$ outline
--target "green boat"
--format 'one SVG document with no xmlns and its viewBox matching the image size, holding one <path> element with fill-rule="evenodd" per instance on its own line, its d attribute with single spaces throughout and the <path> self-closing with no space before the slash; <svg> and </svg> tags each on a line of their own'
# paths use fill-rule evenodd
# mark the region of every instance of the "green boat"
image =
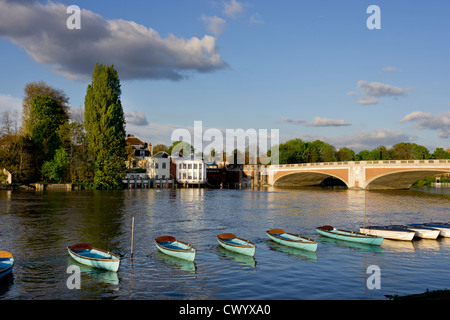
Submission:
<svg viewBox="0 0 450 320">
<path fill-rule="evenodd" d="M 321 227 L 317 227 L 316 230 L 318 233 L 324 236 L 335 239 L 365 244 L 374 245 L 381 245 L 384 238 L 375 236 L 357 232 L 343 230 L 337 229 L 331 226 L 323 226 Z"/>
</svg>

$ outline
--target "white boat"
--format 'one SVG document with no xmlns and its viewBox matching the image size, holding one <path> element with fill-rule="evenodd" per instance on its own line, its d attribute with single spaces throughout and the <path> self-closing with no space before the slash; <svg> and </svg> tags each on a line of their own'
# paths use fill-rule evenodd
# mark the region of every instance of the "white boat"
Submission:
<svg viewBox="0 0 450 320">
<path fill-rule="evenodd" d="M 74 260 L 82 264 L 97 268 L 115 272 L 117 272 L 119 268 L 120 262 L 120 257 L 117 255 L 101 249 L 95 248 L 91 245 L 87 243 L 78 243 L 80 244 L 73 245 L 67 248 L 70 255 Z"/>
<path fill-rule="evenodd" d="M 407 229 L 406 227 L 402 227 L 390 225 L 386 226 L 370 226 L 360 227 L 360 232 L 365 234 L 374 235 L 379 237 L 383 237 L 385 239 L 397 240 L 410 241 L 414 238 L 416 232 L 412 230 Z"/>
<path fill-rule="evenodd" d="M 255 253 L 255 244 L 247 240 L 240 238 L 236 237 L 233 233 L 224 233 L 217 236 L 218 243 L 224 248 L 238 253 L 253 257 Z"/>
<path fill-rule="evenodd" d="M 424 223 L 421 225 L 428 227 L 430 227 L 436 229 L 440 231 L 440 234 L 438 234 L 442 237 L 450 237 L 450 224 L 446 223 L 436 222 L 432 222 L 428 223 Z"/>
<path fill-rule="evenodd" d="M 270 239 L 280 244 L 300 249 L 315 252 L 317 249 L 318 243 L 311 239 L 303 237 L 299 235 L 288 233 L 281 229 L 271 229 L 266 232 Z"/>
<path fill-rule="evenodd" d="M 158 249 L 162 252 L 170 256 L 193 262 L 195 258 L 196 250 L 193 246 L 185 242 L 177 240 L 177 239 L 171 236 L 162 236 L 155 239 L 155 244 Z"/>
<path fill-rule="evenodd" d="M 410 224 L 406 226 L 407 228 L 416 232 L 415 236 L 419 238 L 428 239 L 436 239 L 440 234 L 440 230 L 431 227 L 420 225 L 422 224 Z"/>
</svg>

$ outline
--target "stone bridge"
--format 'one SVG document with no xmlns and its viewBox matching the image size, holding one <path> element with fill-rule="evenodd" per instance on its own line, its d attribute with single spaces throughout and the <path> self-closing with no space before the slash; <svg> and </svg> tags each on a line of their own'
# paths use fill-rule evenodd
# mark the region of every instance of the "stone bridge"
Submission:
<svg viewBox="0 0 450 320">
<path fill-rule="evenodd" d="M 247 182 L 251 181 L 253 185 L 259 185 L 266 184 L 276 186 L 309 186 L 318 185 L 324 180 L 329 177 L 333 177 L 339 179 L 350 189 L 405 189 L 410 188 L 413 183 L 423 178 L 443 173 L 450 173 L 450 160 L 438 160 L 390 160 L 368 161 L 331 162 L 292 164 L 263 166 L 251 165 L 244 165 L 244 172 L 247 176 Z"/>
</svg>

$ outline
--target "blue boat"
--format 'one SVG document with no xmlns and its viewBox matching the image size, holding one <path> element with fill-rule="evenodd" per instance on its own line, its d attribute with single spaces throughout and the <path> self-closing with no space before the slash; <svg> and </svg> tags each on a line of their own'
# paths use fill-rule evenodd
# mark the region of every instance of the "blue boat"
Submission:
<svg viewBox="0 0 450 320">
<path fill-rule="evenodd" d="M 318 233 L 324 236 L 335 239 L 353 242 L 372 245 L 381 245 L 384 238 L 371 235 L 356 232 L 337 229 L 331 226 L 323 226 L 321 227 L 317 227 L 316 230 Z"/>
<path fill-rule="evenodd" d="M 219 235 L 218 234 L 217 238 L 219 245 L 228 250 L 239 253 L 244 255 L 254 257 L 255 252 L 256 245 L 248 240 L 237 237 L 234 233 L 223 233 Z"/>
<path fill-rule="evenodd" d="M 117 272 L 119 268 L 120 262 L 120 258 L 119 256 L 101 249 L 95 248 L 91 245 L 87 243 L 81 243 L 68 247 L 68 251 L 71 257 L 76 261 L 82 264 L 105 270 Z"/>
<path fill-rule="evenodd" d="M 6 251 L 0 251 L 0 279 L 4 278 L 12 272 L 14 264 L 14 260 L 13 256 L 10 252 Z"/>
<path fill-rule="evenodd" d="M 155 244 L 158 250 L 170 256 L 174 257 L 193 262 L 195 260 L 196 250 L 193 246 L 188 243 L 181 241 L 177 240 L 174 236 L 161 236 L 155 239 Z"/>
<path fill-rule="evenodd" d="M 280 244 L 304 250 L 315 252 L 317 249 L 318 243 L 311 239 L 303 237 L 299 235 L 285 232 L 283 229 L 271 229 L 266 232 L 270 239 Z"/>
</svg>

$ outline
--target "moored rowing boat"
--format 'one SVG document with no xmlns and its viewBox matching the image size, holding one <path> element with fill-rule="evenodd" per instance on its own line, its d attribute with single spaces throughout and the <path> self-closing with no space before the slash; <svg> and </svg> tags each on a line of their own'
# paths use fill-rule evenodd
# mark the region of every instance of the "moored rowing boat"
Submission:
<svg viewBox="0 0 450 320">
<path fill-rule="evenodd" d="M 82 264 L 105 270 L 117 272 L 119 268 L 120 262 L 120 257 L 117 255 L 101 249 L 96 248 L 91 245 L 87 243 L 81 243 L 68 247 L 68 251 L 71 257 L 76 261 Z"/>
<path fill-rule="evenodd" d="M 238 253 L 253 257 L 255 253 L 255 248 L 257 247 L 253 243 L 248 240 L 236 237 L 233 233 L 223 233 L 217 236 L 218 243 L 224 248 Z"/>
<path fill-rule="evenodd" d="M 271 229 L 266 232 L 270 239 L 280 244 L 300 249 L 315 252 L 317 249 L 318 243 L 311 239 L 303 237 L 299 235 L 288 233 L 281 229 Z"/>
<path fill-rule="evenodd" d="M 0 251 L 0 279 L 4 278 L 12 272 L 14 264 L 14 259 L 12 253 L 11 253 L 7 251 Z"/>
<path fill-rule="evenodd" d="M 410 224 L 406 226 L 406 227 L 411 230 L 415 231 L 415 236 L 419 238 L 428 239 L 436 239 L 440 234 L 440 230 L 428 226 L 424 226 L 420 224 Z"/>
<path fill-rule="evenodd" d="M 442 237 L 450 237 L 450 224 L 446 223 L 438 222 L 432 222 L 428 223 L 424 223 L 421 225 L 428 227 L 430 227 L 436 229 L 440 231 L 440 234 L 438 234 Z"/>
<path fill-rule="evenodd" d="M 195 260 L 196 250 L 193 246 L 188 243 L 178 240 L 172 236 L 161 236 L 155 239 L 156 247 L 162 252 L 170 256 L 193 262 Z"/>
<path fill-rule="evenodd" d="M 415 235 L 415 231 L 406 228 L 402 228 L 397 226 L 387 225 L 389 226 L 369 226 L 361 227 L 360 230 L 361 233 L 382 237 L 386 239 L 396 240 L 411 241 Z"/>
<path fill-rule="evenodd" d="M 321 235 L 335 239 L 342 240 L 359 243 L 373 245 L 381 245 L 383 241 L 382 237 L 375 236 L 367 234 L 350 231 L 345 230 L 337 229 L 331 226 L 323 226 L 315 229 Z"/>
</svg>

